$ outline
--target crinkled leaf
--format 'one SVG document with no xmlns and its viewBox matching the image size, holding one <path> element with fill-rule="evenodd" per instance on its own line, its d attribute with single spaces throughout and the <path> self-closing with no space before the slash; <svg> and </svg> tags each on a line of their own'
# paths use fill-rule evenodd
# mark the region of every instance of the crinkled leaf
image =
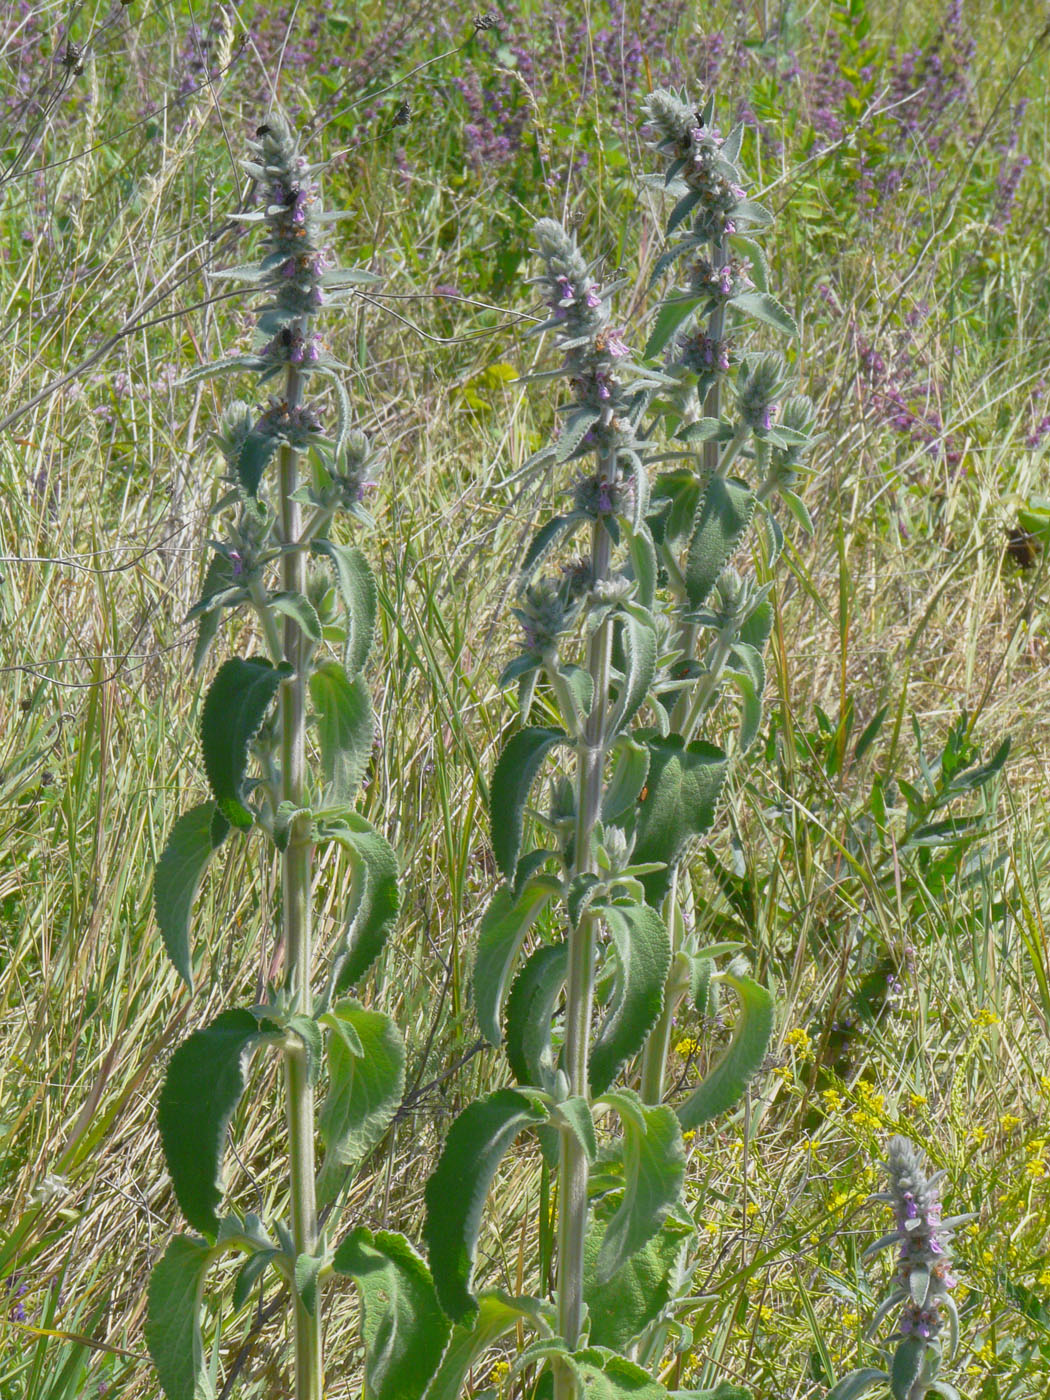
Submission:
<svg viewBox="0 0 1050 1400">
<path fill-rule="evenodd" d="M 617 699 L 608 723 L 608 734 L 615 735 L 624 730 L 646 699 L 655 673 L 657 654 L 656 634 L 652 626 L 630 612 L 626 612 L 619 618 L 625 663 L 625 673 Z"/>
<path fill-rule="evenodd" d="M 505 1022 L 507 1060 L 520 1084 L 543 1086 L 545 1075 L 554 1069 L 552 1046 L 552 1026 L 555 1009 L 567 976 L 568 954 L 567 944 L 562 941 L 536 948 L 518 973 L 506 1001 Z"/>
<path fill-rule="evenodd" d="M 255 498 L 265 469 L 277 449 L 278 441 L 272 434 L 252 431 L 246 434 L 242 442 L 234 464 L 239 484 L 250 497 Z"/>
<path fill-rule="evenodd" d="M 236 1312 L 247 1302 L 253 1288 L 279 1253 L 277 1249 L 260 1249 L 248 1256 L 238 1272 L 234 1284 L 232 1295 L 233 1308 Z"/>
<path fill-rule="evenodd" d="M 362 676 L 358 675 L 351 680 L 342 666 L 333 660 L 317 666 L 309 680 L 309 688 L 317 725 L 323 773 L 328 787 L 326 799 L 337 803 L 353 801 L 370 760 L 376 732 L 370 693 Z"/>
<path fill-rule="evenodd" d="M 525 807 L 531 787 L 547 755 L 553 747 L 565 740 L 564 730 L 544 727 L 526 727 L 515 732 L 504 747 L 491 778 L 490 791 L 490 809 L 493 851 L 501 873 L 510 885 L 515 882 L 523 832 Z"/>
<path fill-rule="evenodd" d="M 736 992 L 740 1004 L 731 1042 L 716 1065 L 710 1070 L 698 1087 L 677 1110 L 683 1129 L 690 1130 L 728 1110 L 741 1098 L 750 1079 L 760 1067 L 767 1051 L 774 1025 L 774 1002 L 770 992 L 750 977 L 726 973 L 719 980 L 728 983 Z"/>
<path fill-rule="evenodd" d="M 754 648 L 737 643 L 732 654 L 738 666 L 726 668 L 726 676 L 741 694 L 741 715 L 739 731 L 739 741 L 741 752 L 746 752 L 759 732 L 762 715 L 762 698 L 765 675 L 762 657 Z"/>
<path fill-rule="evenodd" d="M 245 659 L 235 657 L 226 661 L 218 671 L 206 696 L 202 710 L 201 737 L 205 769 L 214 795 L 224 815 L 235 827 L 250 828 L 254 818 L 243 802 L 243 787 L 251 742 L 259 730 L 283 680 L 293 672 L 286 662 L 276 667 L 263 657 Z"/>
<path fill-rule="evenodd" d="M 344 658 L 347 672 L 352 677 L 356 676 L 365 664 L 373 643 L 378 605 L 378 593 L 375 578 L 364 554 L 358 548 L 341 545 L 324 539 L 313 542 L 313 553 L 326 556 L 332 565 L 338 590 L 346 611 L 347 635 Z"/>
<path fill-rule="evenodd" d="M 640 1050 L 662 1010 L 665 982 L 670 963 L 670 940 L 665 926 L 657 911 L 646 905 L 626 901 L 600 907 L 600 911 L 608 929 L 619 964 L 612 1005 L 592 1045 L 588 1063 L 588 1073 L 592 1093 L 599 1094 L 606 1090 L 625 1061 Z"/>
<path fill-rule="evenodd" d="M 623 1128 L 624 1194 L 619 1206 L 608 1222 L 594 1268 L 594 1279 L 599 1284 L 608 1282 L 624 1263 L 654 1237 L 680 1198 L 685 1178 L 685 1149 L 680 1124 L 673 1110 L 665 1105 L 645 1105 L 634 1091 L 623 1089 L 604 1095 L 602 1101 L 611 1104 L 620 1116 Z"/>
<path fill-rule="evenodd" d="M 674 1214 L 669 1215 L 653 1238 L 620 1267 L 606 1282 L 598 1283 L 595 1267 L 604 1238 L 609 1212 L 596 1217 L 588 1233 L 585 1245 L 584 1297 L 590 1321 L 590 1341 L 623 1353 L 659 1315 L 671 1298 L 675 1268 L 685 1240 L 694 1234 L 693 1225 Z"/>
<path fill-rule="evenodd" d="M 213 819 L 217 809 L 215 803 L 209 802 L 195 807 L 179 818 L 173 826 L 155 871 L 154 882 L 154 905 L 158 924 L 168 956 L 188 987 L 192 990 L 191 950 L 189 929 L 192 907 L 205 869 L 215 848 L 212 838 Z"/>
<path fill-rule="evenodd" d="M 574 1353 L 572 1359 L 580 1379 L 581 1393 L 588 1400 L 666 1400 L 667 1392 L 665 1388 L 637 1364 L 605 1348 L 596 1346 Z"/>
<path fill-rule="evenodd" d="M 400 907 L 397 858 L 391 845 L 367 820 L 355 813 L 347 813 L 338 824 L 324 828 L 325 837 L 339 842 L 347 852 L 351 865 L 350 896 L 345 914 L 348 926 L 336 954 L 338 969 L 335 986 L 341 993 L 359 982 L 382 951 Z"/>
<path fill-rule="evenodd" d="M 663 861 L 667 868 L 642 876 L 647 902 L 654 907 L 659 907 L 670 885 L 671 868 L 681 855 L 688 841 L 706 832 L 712 823 L 726 768 L 726 759 L 721 750 L 699 740 L 685 746 L 680 735 L 670 735 L 665 738 L 650 734 L 644 738 L 651 754 L 645 796 L 636 807 L 635 841 L 632 862 L 637 865 Z"/>
<path fill-rule="evenodd" d="M 340 1185 L 348 1165 L 359 1162 L 382 1137 L 394 1117 L 404 1092 L 405 1056 L 403 1040 L 395 1023 L 383 1014 L 365 1009 L 353 1001 L 340 1002 L 320 1018 L 329 1032 L 327 1042 L 328 1090 L 319 1112 L 319 1129 L 326 1151 L 318 1183 L 318 1196 L 323 1204 L 332 1198 Z"/>
<path fill-rule="evenodd" d="M 698 308 L 706 302 L 707 297 L 677 297 L 661 304 L 643 354 L 648 359 L 655 358 L 666 346 L 682 325 Z"/>
<path fill-rule="evenodd" d="M 325 1260 L 320 1256 L 307 1253 L 301 1253 L 295 1258 L 294 1271 L 295 1290 L 311 1317 L 316 1314 L 316 1298 L 318 1277 Z"/>
<path fill-rule="evenodd" d="M 229 591 L 235 584 L 232 562 L 224 555 L 216 552 L 211 557 L 202 587 L 201 604 L 217 595 Z M 209 648 L 217 633 L 221 617 L 221 608 L 215 608 L 199 613 L 198 629 L 193 658 L 193 669 L 195 676 L 202 670 Z"/>
<path fill-rule="evenodd" d="M 686 587 L 690 604 L 694 609 L 704 604 L 751 520 L 755 505 L 755 495 L 743 481 L 713 475 L 709 480 L 701 498 L 688 551 L 685 572 Z"/>
<path fill-rule="evenodd" d="M 271 608 L 282 615 L 291 618 L 310 641 L 320 642 L 322 634 L 321 624 L 315 609 L 306 597 L 294 591 L 284 591 L 269 595 L 268 601 Z"/>
<path fill-rule="evenodd" d="M 622 815 L 633 808 L 645 784 L 649 769 L 650 751 L 646 744 L 631 737 L 620 741 L 615 747 L 612 771 L 603 795 L 601 813 L 602 821 L 606 823 L 617 821 Z"/>
<path fill-rule="evenodd" d="M 530 879 L 516 896 L 507 886 L 501 887 L 491 901 L 482 920 L 473 970 L 473 992 L 477 1020 L 483 1035 L 495 1046 L 502 1041 L 501 1024 L 504 999 L 522 943 L 538 917 L 560 891 L 559 882 L 554 877 L 539 875 Z"/>
<path fill-rule="evenodd" d="M 909 1400 L 912 1388 L 918 1378 L 924 1360 L 927 1344 L 922 1338 L 914 1334 L 904 1338 L 898 1345 L 891 1364 L 890 1381 L 893 1400 Z"/>
<path fill-rule="evenodd" d="M 572 456 L 586 435 L 601 418 L 600 410 L 584 407 L 573 412 L 563 425 L 556 442 L 555 460 L 562 463 Z"/>
<path fill-rule="evenodd" d="M 256 1018 L 249 1011 L 236 1009 L 224 1012 L 207 1027 L 194 1032 L 179 1046 L 170 1060 L 159 1100 L 158 1122 L 164 1155 L 177 1200 L 188 1223 L 203 1234 L 215 1236 L 219 1224 L 215 1209 L 223 1196 L 219 1184 L 227 1124 L 245 1088 L 247 1057 L 260 1032 Z"/>
<path fill-rule="evenodd" d="M 579 526 L 583 519 L 580 515 L 570 514 L 556 517 L 545 523 L 537 532 L 529 546 L 520 569 L 520 581 L 523 586 L 529 582 L 536 570 L 563 535 Z"/>
<path fill-rule="evenodd" d="M 546 1115 L 525 1096 L 512 1089 L 502 1089 L 469 1105 L 450 1127 L 439 1162 L 426 1187 L 426 1215 L 424 1234 L 437 1293 L 445 1313 L 455 1321 L 461 1321 L 477 1310 L 479 1304 L 470 1291 L 484 1200 L 500 1161 L 523 1129 L 543 1122 Z"/>
<path fill-rule="evenodd" d="M 358 1227 L 338 1246 L 333 1259 L 333 1270 L 354 1280 L 361 1294 L 362 1326 L 365 1348 L 365 1387 L 370 1400 L 420 1400 L 440 1363 L 451 1329 L 439 1306 L 430 1274 L 423 1260 L 402 1235 Z"/>
<path fill-rule="evenodd" d="M 561 1124 L 571 1133 L 582 1148 L 589 1163 L 593 1163 L 597 1155 L 597 1143 L 592 1112 L 587 1100 L 582 1096 L 572 1096 L 558 1103 L 555 1113 L 555 1121 L 561 1120 Z"/>
<path fill-rule="evenodd" d="M 201 1240 L 182 1234 L 170 1240 L 163 1256 L 154 1267 L 149 1282 L 145 1337 L 166 1400 L 210 1400 L 214 1393 L 205 1363 L 200 1324 L 200 1313 L 205 1275 L 213 1256 L 208 1246 Z"/>
</svg>

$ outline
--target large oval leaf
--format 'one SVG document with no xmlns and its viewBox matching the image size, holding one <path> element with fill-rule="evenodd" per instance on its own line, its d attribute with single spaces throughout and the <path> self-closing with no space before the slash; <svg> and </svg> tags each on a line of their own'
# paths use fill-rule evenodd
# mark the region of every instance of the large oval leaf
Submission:
<svg viewBox="0 0 1050 1400">
<path fill-rule="evenodd" d="M 604 1284 L 655 1235 L 680 1198 L 685 1178 L 685 1149 L 680 1125 L 673 1110 L 664 1105 L 645 1105 L 634 1091 L 624 1089 L 604 1095 L 602 1101 L 611 1104 L 620 1116 L 623 1128 L 624 1195 L 621 1203 L 608 1223 L 594 1267 L 594 1277 L 597 1283 Z"/>
<path fill-rule="evenodd" d="M 159 1102 L 158 1119 L 163 1151 L 178 1203 L 188 1223 L 201 1233 L 214 1236 L 219 1228 L 215 1209 L 222 1197 L 219 1181 L 227 1124 L 244 1090 L 247 1057 L 260 1032 L 256 1017 L 246 1010 L 225 1011 L 206 1028 L 193 1032 L 176 1050 L 169 1063 Z"/>
<path fill-rule="evenodd" d="M 166 1400 L 210 1400 L 214 1393 L 205 1363 L 200 1324 L 200 1313 L 205 1275 L 214 1253 L 202 1240 L 181 1234 L 170 1240 L 163 1256 L 154 1267 L 149 1281 L 145 1337 L 146 1343 Z"/>
<path fill-rule="evenodd" d="M 665 738 L 649 732 L 644 739 L 651 753 L 645 795 L 636 808 L 635 839 L 632 862 L 638 865 L 661 861 L 666 868 L 641 876 L 647 902 L 655 908 L 660 906 L 670 886 L 672 869 L 689 841 L 707 831 L 713 822 L 716 805 L 726 771 L 726 757 L 720 749 L 701 741 L 684 744 L 681 736 L 673 734 Z"/>
<path fill-rule="evenodd" d="M 500 1161 L 522 1129 L 544 1122 L 546 1114 L 523 1095 L 514 1090 L 504 1088 L 468 1106 L 452 1125 L 436 1168 L 426 1185 L 426 1216 L 424 1232 L 431 1269 L 441 1306 L 454 1321 L 460 1321 L 477 1311 L 478 1303 L 470 1291 L 482 1211 L 486 1195 Z"/>
<path fill-rule="evenodd" d="M 328 787 L 327 799 L 337 803 L 353 801 L 370 760 L 376 733 L 370 694 L 363 678 L 357 675 L 352 681 L 342 666 L 330 660 L 318 666 L 309 679 L 310 694 L 317 723 L 323 773 Z"/>
<path fill-rule="evenodd" d="M 323 1203 L 334 1197 L 349 1164 L 359 1162 L 384 1134 L 402 1099 L 405 1077 L 405 1050 L 400 1032 L 391 1018 L 350 1001 L 339 1003 L 319 1019 L 329 1032 L 327 1039 L 328 1092 L 320 1108 L 319 1129 L 327 1151 L 318 1180 L 318 1197 Z"/>
<path fill-rule="evenodd" d="M 188 987 L 192 990 L 190 935 L 191 910 L 205 869 L 214 850 L 213 823 L 218 809 L 214 801 L 194 807 L 175 822 L 155 871 L 154 880 L 154 905 L 158 924 L 168 956 Z"/>
<path fill-rule="evenodd" d="M 730 1046 L 693 1093 L 677 1110 L 682 1129 L 691 1130 L 728 1110 L 741 1098 L 751 1077 L 757 1072 L 766 1054 L 773 1030 L 774 1006 L 772 994 L 750 977 L 724 973 L 717 979 L 731 986 L 739 997 L 740 1007 Z"/>
<path fill-rule="evenodd" d="M 552 1027 L 555 1007 L 567 977 L 568 947 L 564 939 L 555 944 L 543 945 L 535 949 L 521 969 L 507 998 L 505 1019 L 506 1033 L 505 1053 L 512 1070 L 520 1084 L 543 1086 L 545 1075 L 555 1069 L 552 1047 Z"/>
<path fill-rule="evenodd" d="M 253 823 L 253 814 L 245 807 L 242 792 L 247 767 L 250 743 L 258 732 L 283 680 L 293 672 L 291 666 L 284 662 L 275 668 L 267 658 L 257 657 L 247 659 L 234 657 L 226 661 L 216 674 L 206 696 L 202 710 L 201 737 L 206 775 L 221 810 L 234 827 L 249 828 Z"/>
<path fill-rule="evenodd" d="M 662 1010 L 665 984 L 671 958 L 670 941 L 666 928 L 656 911 L 645 905 L 624 901 L 596 907 L 609 931 L 620 964 L 613 1004 L 593 1044 L 588 1061 L 588 1074 L 592 1092 L 598 1095 L 606 1090 L 625 1061 L 640 1050 Z"/>
<path fill-rule="evenodd" d="M 585 1266 L 584 1295 L 590 1323 L 590 1342 L 623 1353 L 659 1315 L 670 1300 L 675 1269 L 685 1241 L 695 1233 L 692 1222 L 673 1213 L 665 1220 L 653 1238 L 624 1263 L 606 1282 L 598 1283 L 595 1271 L 609 1216 L 608 1210 L 601 1216 L 597 1215 L 585 1241 Z"/>
<path fill-rule="evenodd" d="M 703 605 L 751 520 L 755 506 L 755 495 L 745 483 L 736 479 L 712 476 L 708 481 L 699 505 L 688 552 L 685 571 L 686 588 L 690 604 L 694 609 Z"/>
<path fill-rule="evenodd" d="M 335 1272 L 352 1278 L 360 1291 L 362 1303 L 362 1331 L 365 1343 L 365 1386 L 370 1400 L 420 1400 L 440 1363 L 451 1329 L 438 1303 L 430 1273 L 422 1259 L 401 1234 L 380 1231 L 375 1234 L 360 1226 L 339 1245 L 331 1262 Z"/>
<path fill-rule="evenodd" d="M 479 934 L 473 973 L 473 991 L 477 1020 L 483 1035 L 495 1046 L 502 1041 L 501 1027 L 502 1010 L 507 987 L 522 943 L 538 917 L 560 890 L 560 884 L 554 877 L 539 875 L 529 880 L 516 897 L 507 885 L 497 891 L 484 915 Z"/>
<path fill-rule="evenodd" d="M 501 753 L 492 776 L 490 788 L 490 809 L 493 849 L 499 869 L 508 883 L 514 884 L 522 838 L 525 807 L 531 787 L 549 751 L 567 738 L 563 730 L 553 728 L 526 727 L 513 734 Z"/>
<path fill-rule="evenodd" d="M 318 840 L 334 840 L 341 844 L 349 856 L 352 870 L 346 919 L 347 926 L 335 958 L 337 969 L 335 985 L 338 992 L 346 991 L 362 978 L 382 951 L 400 907 L 397 858 L 392 846 L 366 819 L 349 811 L 337 822 L 325 824 Z"/>
</svg>

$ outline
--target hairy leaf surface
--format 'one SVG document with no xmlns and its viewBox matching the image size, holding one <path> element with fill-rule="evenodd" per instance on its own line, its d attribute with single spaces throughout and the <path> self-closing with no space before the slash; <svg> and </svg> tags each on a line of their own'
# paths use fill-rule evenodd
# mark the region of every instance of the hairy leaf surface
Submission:
<svg viewBox="0 0 1050 1400">
<path fill-rule="evenodd" d="M 319 1129 L 327 1151 L 317 1185 L 320 1202 L 327 1202 L 335 1193 L 349 1164 L 361 1161 L 386 1131 L 400 1103 L 404 1091 L 405 1071 L 404 1043 L 396 1024 L 386 1015 L 365 1009 L 353 1001 L 344 1001 L 320 1018 L 327 1030 L 328 1092 L 320 1108 Z"/>
<path fill-rule="evenodd" d="M 490 786 L 490 808 L 493 849 L 498 866 L 506 881 L 512 885 L 515 881 L 523 831 L 525 807 L 531 787 L 547 755 L 552 748 L 566 739 L 564 731 L 556 728 L 526 727 L 515 732 L 504 747 L 493 773 Z"/>
<path fill-rule="evenodd" d="M 517 896 L 506 886 L 497 891 L 483 917 L 478 939 L 473 975 L 473 989 L 476 1015 L 481 1032 L 494 1046 L 502 1043 L 501 1020 L 506 990 L 523 942 L 536 920 L 560 890 L 559 882 L 552 877 L 539 875 L 529 880 Z"/>
<path fill-rule="evenodd" d="M 201 733 L 205 769 L 214 795 L 222 812 L 235 827 L 250 828 L 254 818 L 243 802 L 243 787 L 251 742 L 259 730 L 283 680 L 292 673 L 287 662 L 276 667 L 263 657 L 235 658 L 228 659 L 217 672 L 205 699 L 202 712 Z"/>
<path fill-rule="evenodd" d="M 148 1349 L 167 1400 L 210 1400 L 214 1393 L 206 1370 L 200 1324 L 200 1311 L 205 1275 L 213 1256 L 208 1246 L 201 1240 L 180 1234 L 170 1240 L 163 1256 L 154 1267 L 149 1281 L 145 1336 Z"/>
<path fill-rule="evenodd" d="M 623 1127 L 624 1192 L 622 1201 L 608 1223 L 594 1269 L 594 1279 L 600 1284 L 608 1282 L 622 1265 L 654 1237 L 680 1198 L 685 1176 L 685 1148 L 679 1123 L 673 1110 L 665 1105 L 645 1106 L 634 1091 L 624 1089 L 605 1094 L 602 1101 L 611 1104 L 620 1116 Z"/>
<path fill-rule="evenodd" d="M 768 1048 L 774 1023 L 773 996 L 753 978 L 726 973 L 718 980 L 728 983 L 738 995 L 740 1008 L 730 1045 L 699 1086 L 677 1110 L 682 1129 L 691 1130 L 728 1110 L 741 1098 L 750 1079 L 760 1067 Z"/>
<path fill-rule="evenodd" d="M 547 1115 L 518 1091 L 503 1088 L 469 1105 L 452 1124 L 437 1166 L 426 1187 L 426 1215 L 424 1234 L 436 1288 L 443 1310 L 457 1323 L 475 1312 L 479 1305 L 470 1290 L 484 1200 L 500 1161 L 521 1131 L 544 1121 Z"/>
<path fill-rule="evenodd" d="M 246 1063 L 250 1049 L 260 1034 L 256 1017 L 246 1010 L 226 1010 L 206 1028 L 193 1032 L 176 1050 L 169 1063 L 159 1102 L 158 1120 L 163 1150 L 177 1200 L 188 1223 L 203 1234 L 215 1236 L 219 1224 L 215 1209 L 222 1197 L 219 1181 L 228 1121 L 244 1090 Z"/>
<path fill-rule="evenodd" d="M 354 1280 L 361 1294 L 362 1328 L 365 1345 L 365 1384 L 369 1400 L 420 1400 L 439 1365 L 449 1336 L 450 1325 L 439 1306 L 430 1273 L 422 1259 L 402 1235 L 358 1227 L 339 1246 L 333 1258 L 333 1270 Z"/>
</svg>

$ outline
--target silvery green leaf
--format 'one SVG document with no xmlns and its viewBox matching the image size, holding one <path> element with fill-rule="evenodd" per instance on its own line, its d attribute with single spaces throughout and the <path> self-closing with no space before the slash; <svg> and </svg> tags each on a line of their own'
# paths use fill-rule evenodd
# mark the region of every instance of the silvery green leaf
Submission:
<svg viewBox="0 0 1050 1400">
<path fill-rule="evenodd" d="M 764 206 L 753 201 L 745 199 L 738 202 L 731 213 L 734 220 L 741 220 L 759 228 L 765 228 L 773 223 L 773 216 Z"/>
<path fill-rule="evenodd" d="M 769 293 L 756 291 L 740 293 L 732 298 L 729 305 L 736 309 L 747 313 L 756 319 L 793 338 L 799 338 L 798 325 L 788 311 Z"/>
<path fill-rule="evenodd" d="M 725 140 L 721 149 L 721 154 L 726 161 L 735 164 L 739 158 L 745 127 L 744 122 L 738 122 L 733 127 Z"/>
</svg>

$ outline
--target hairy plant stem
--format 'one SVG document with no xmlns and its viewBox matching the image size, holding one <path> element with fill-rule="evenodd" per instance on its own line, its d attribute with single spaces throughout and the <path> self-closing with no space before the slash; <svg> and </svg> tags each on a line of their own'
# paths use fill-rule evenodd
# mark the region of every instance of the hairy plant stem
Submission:
<svg viewBox="0 0 1050 1400">
<path fill-rule="evenodd" d="M 291 1012 L 310 1014 L 312 943 L 312 851 L 309 817 L 294 820 L 281 861 L 285 987 Z M 297 1256 L 314 1253 L 317 1242 L 314 1143 L 314 1093 L 309 1078 L 305 1046 L 301 1043 L 285 1051 L 289 1160 L 291 1231 Z M 300 808 L 305 797 L 306 638 L 293 618 L 284 619 L 284 655 L 294 672 L 281 689 L 281 799 Z M 294 1321 L 295 1400 L 324 1400 L 319 1289 L 313 1316 L 293 1289 Z M 279 453 L 281 530 L 285 547 L 300 544 L 301 509 L 292 498 L 298 486 L 298 452 L 286 443 Z M 306 594 L 306 548 L 285 549 L 281 564 L 283 590 Z M 297 369 L 289 367 L 285 392 L 289 411 L 299 406 L 303 382 Z"/>
<path fill-rule="evenodd" d="M 662 1103 L 674 1012 L 669 983 L 665 991 L 663 1012 L 647 1040 L 642 1058 L 640 1093 L 646 1104 Z M 692 731 L 716 684 L 722 662 L 710 671 L 699 688 L 705 693 L 698 708 L 695 694 L 683 689 L 672 711 L 671 731 L 682 734 L 687 744 L 693 736 Z M 704 445 L 704 466 L 706 474 L 725 473 L 740 449 L 743 439 L 738 435 L 729 442 L 720 462 L 718 442 L 709 439 Z M 678 950 L 678 872 L 676 868 L 662 911 L 671 941 L 672 964 L 669 979 L 675 975 L 675 955 Z M 691 661 L 696 651 L 700 630 L 697 623 L 682 621 L 679 626 L 676 642 L 685 662 Z M 704 401 L 704 416 L 714 418 L 721 417 L 722 380 L 716 375 Z M 720 304 L 710 315 L 706 333 L 713 342 L 721 341 L 725 328 L 725 304 Z M 730 261 L 727 239 L 712 240 L 712 264 L 721 267 Z"/>
<path fill-rule="evenodd" d="M 597 871 L 593 833 L 600 814 L 612 656 L 613 618 L 607 615 L 588 640 L 587 666 L 593 683 L 593 699 L 579 748 L 573 869 L 577 875 Z M 588 1214 L 588 1161 L 576 1135 L 563 1131 L 560 1144 L 559 1196 L 559 1236 L 557 1282 L 559 1332 L 570 1351 L 577 1347 L 582 1326 L 584 1253 Z M 586 911 L 569 933 L 569 963 L 566 999 L 565 1063 L 571 1095 L 590 1099 L 588 1068 L 590 1030 L 593 1011 L 597 918 Z M 595 586 L 609 579 L 612 540 L 602 519 L 594 522 L 592 537 L 592 579 Z M 575 1381 L 566 1367 L 558 1367 L 555 1373 L 555 1400 L 571 1400 Z M 615 451 L 599 460 L 599 478 L 612 483 L 617 478 Z"/>
</svg>

